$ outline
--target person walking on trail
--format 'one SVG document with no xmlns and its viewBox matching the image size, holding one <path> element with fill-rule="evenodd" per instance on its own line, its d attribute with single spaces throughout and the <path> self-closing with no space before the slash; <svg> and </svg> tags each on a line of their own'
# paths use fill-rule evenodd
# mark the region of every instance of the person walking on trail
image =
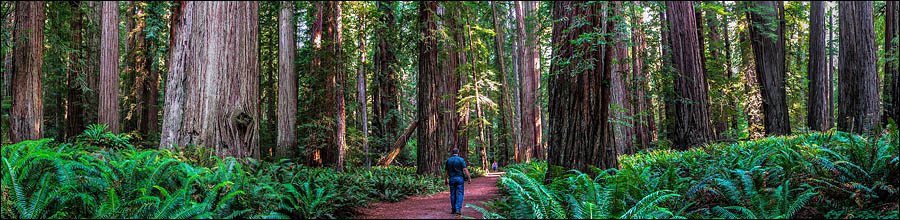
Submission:
<svg viewBox="0 0 900 220">
<path fill-rule="evenodd" d="M 466 168 L 467 166 L 464 159 L 458 155 L 459 153 L 459 148 L 453 148 L 451 152 L 452 156 L 448 158 L 445 164 L 445 170 L 447 174 L 447 179 L 445 179 L 445 183 L 449 186 L 450 190 L 451 208 L 451 214 L 460 215 L 464 194 L 464 181 L 471 183 L 471 176 Z"/>
<path fill-rule="evenodd" d="M 498 167 L 498 165 L 496 161 L 492 161 L 492 169 L 495 173 L 497 171 Z"/>
</svg>

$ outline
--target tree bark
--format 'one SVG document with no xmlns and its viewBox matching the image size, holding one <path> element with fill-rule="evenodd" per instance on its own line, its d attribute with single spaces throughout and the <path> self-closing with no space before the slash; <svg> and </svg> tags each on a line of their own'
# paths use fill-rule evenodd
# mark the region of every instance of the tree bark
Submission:
<svg viewBox="0 0 900 220">
<path fill-rule="evenodd" d="M 42 137 L 43 113 L 41 79 L 43 59 L 42 54 L 43 45 L 44 5 L 42 1 L 33 2 L 17 2 L 15 10 L 15 45 L 13 51 L 14 60 L 12 80 L 12 105 L 9 113 L 10 127 L 10 141 L 14 143 L 26 140 L 38 139 Z"/>
<path fill-rule="evenodd" d="M 839 91 L 839 107 L 838 128 L 843 131 L 862 134 L 872 134 L 879 131 L 881 116 L 881 108 L 878 88 L 879 84 L 876 69 L 875 35 L 873 17 L 873 8 L 872 1 L 866 2 L 839 2 L 840 33 L 839 76 L 840 80 Z"/>
<path fill-rule="evenodd" d="M 277 117 L 278 131 L 276 157 L 283 158 L 291 158 L 295 156 L 294 148 L 297 148 L 296 117 L 298 97 L 297 77 L 294 64 L 295 56 L 294 31 L 292 22 L 293 14 L 293 2 L 282 1 L 279 17 L 279 57 L 278 61 L 279 67 L 278 98 Z"/>
<path fill-rule="evenodd" d="M 713 133 L 710 125 L 708 93 L 706 85 L 707 80 L 701 67 L 701 53 L 696 32 L 696 23 L 693 8 L 690 2 L 666 2 L 667 7 L 666 13 L 669 26 L 668 32 L 672 50 L 672 63 L 677 73 L 675 80 L 675 91 L 678 99 L 674 104 L 675 117 L 674 121 L 675 131 L 673 143 L 677 148 L 686 149 L 704 144 L 711 140 Z"/>
<path fill-rule="evenodd" d="M 82 105 L 82 97 L 81 88 L 77 83 L 77 78 L 82 72 L 82 67 L 81 63 L 83 62 L 81 47 L 83 19 L 80 8 L 81 6 L 81 1 L 73 1 L 69 3 L 74 13 L 74 18 L 71 22 L 73 33 L 72 43 L 74 52 L 69 55 L 71 58 L 70 67 L 67 71 L 67 89 L 68 91 L 66 101 L 66 123 L 65 138 L 68 139 L 72 138 L 79 134 L 84 128 L 82 116 L 83 112 Z"/>
<path fill-rule="evenodd" d="M 522 140 L 520 144 L 519 154 L 517 162 L 528 162 L 533 158 L 542 159 L 544 154 L 541 148 L 540 141 L 541 143 L 540 109 L 536 94 L 537 94 L 540 76 L 539 67 L 539 54 L 536 52 L 537 46 L 536 28 L 527 28 L 528 26 L 535 27 L 535 24 L 528 25 L 534 22 L 526 22 L 526 18 L 537 13 L 533 2 L 524 2 L 516 1 L 516 16 L 519 46 L 520 67 L 521 81 L 521 102 L 522 108 L 521 112 Z"/>
<path fill-rule="evenodd" d="M 459 149 L 459 155 L 468 162 L 469 149 L 468 136 L 468 126 L 470 118 L 469 106 L 458 106 L 461 95 L 459 93 L 460 88 L 468 84 L 468 75 L 459 70 L 459 66 L 467 64 L 469 60 L 468 55 L 465 51 L 466 47 L 463 26 L 461 20 L 463 15 L 461 11 L 463 6 L 458 2 L 443 2 L 439 7 L 437 14 L 442 20 L 446 20 L 448 35 L 452 38 L 443 44 L 447 47 L 448 59 L 447 66 L 443 69 L 448 72 L 449 80 L 443 82 L 456 82 L 454 83 L 446 83 L 444 87 L 452 96 L 445 96 L 443 106 L 452 114 L 456 114 L 456 116 L 451 116 L 456 122 L 453 128 L 457 130 L 456 140 L 454 146 Z M 445 16 L 443 11 L 448 11 L 449 16 Z"/>
<path fill-rule="evenodd" d="M 259 112 L 258 17 L 258 4 L 254 2 L 181 2 L 180 7 L 175 14 L 173 25 L 174 38 L 167 81 L 164 117 L 160 147 L 164 149 L 173 149 L 177 146 L 198 145 L 215 149 L 216 155 L 221 157 L 252 158 L 259 159 Z"/>
<path fill-rule="evenodd" d="M 119 50 L 118 45 L 118 7 L 117 2 L 102 2 L 101 27 L 100 75 L 99 102 L 99 123 L 108 125 L 108 131 L 115 133 L 119 133 L 119 101 L 118 97 L 119 89 L 118 78 L 119 80 L 118 65 Z"/>
<path fill-rule="evenodd" d="M 649 147 L 655 138 L 656 130 L 656 126 L 654 116 L 655 115 L 650 96 L 644 91 L 649 91 L 649 76 L 645 70 L 647 68 L 643 58 L 646 50 L 647 44 L 644 38 L 643 15 L 636 10 L 632 10 L 632 30 L 633 43 L 631 52 L 632 72 L 632 79 L 631 94 L 633 94 L 632 101 L 636 105 L 633 111 L 637 120 L 634 124 L 634 133 L 636 141 L 635 145 L 636 149 L 643 149 Z M 640 1 L 634 1 L 635 7 L 643 7 Z"/>
<path fill-rule="evenodd" d="M 613 51 L 600 45 L 586 42 L 578 43 L 574 40 L 586 33 L 610 33 L 611 31 L 602 12 L 606 11 L 608 3 L 585 3 L 566 1 L 553 2 L 552 19 L 556 21 L 552 30 L 553 57 L 570 62 L 551 62 L 551 68 L 549 110 L 549 122 L 550 127 L 548 161 L 550 168 L 545 179 L 549 180 L 554 176 L 569 169 L 589 170 L 592 165 L 603 169 L 617 167 L 616 148 L 607 145 L 608 125 L 610 59 Z"/>
<path fill-rule="evenodd" d="M 884 90 L 890 97 L 888 101 L 887 107 L 885 110 L 886 118 L 889 117 L 893 118 L 895 122 L 900 122 L 900 71 L 898 71 L 898 65 L 900 57 L 898 54 L 900 46 L 895 42 L 900 35 L 900 14 L 900 3 L 893 1 L 887 1 L 885 11 L 885 50 L 887 55 L 895 58 L 891 61 L 885 62 L 885 78 L 892 83 L 886 83 Z"/>
<path fill-rule="evenodd" d="M 790 120 L 787 106 L 785 84 L 785 55 L 783 25 L 770 25 L 774 22 L 778 22 L 782 19 L 779 15 L 783 8 L 778 7 L 774 1 L 761 1 L 754 3 L 757 10 L 752 10 L 748 16 L 751 23 L 749 27 L 751 43 L 756 63 L 756 71 L 763 100 L 764 120 L 766 135 L 787 135 L 791 133 Z"/>
<path fill-rule="evenodd" d="M 448 119 L 448 114 L 442 112 L 445 108 L 442 102 L 443 97 L 451 93 L 447 90 L 439 87 L 447 87 L 445 79 L 450 77 L 447 71 L 438 70 L 438 49 L 436 32 L 437 32 L 436 18 L 435 14 L 438 8 L 438 3 L 434 1 L 420 2 L 418 22 L 422 38 L 417 46 L 418 52 L 418 64 L 419 72 L 417 81 L 418 95 L 417 106 L 418 112 L 417 121 L 418 125 L 417 134 L 417 173 L 435 175 L 442 173 L 441 165 L 447 157 L 448 147 L 455 147 L 457 129 L 451 129 L 456 121 Z M 449 109 L 452 113 L 454 109 Z"/>
<path fill-rule="evenodd" d="M 344 91 L 344 87 L 346 80 L 346 76 L 344 73 L 342 47 L 341 6 L 342 2 L 331 1 L 325 3 L 324 25 L 324 36 L 323 40 L 328 56 L 323 57 L 323 69 L 330 74 L 327 83 L 327 91 L 332 91 L 331 97 L 334 103 L 334 107 L 332 112 L 335 123 L 335 127 L 333 133 L 333 149 L 329 149 L 325 155 L 325 164 L 336 168 L 340 173 L 343 169 L 346 145 L 345 135 L 346 133 L 346 123 Z"/>
<path fill-rule="evenodd" d="M 752 52 L 751 47 L 749 30 L 746 27 L 739 35 L 741 54 L 740 54 L 742 63 L 741 67 L 743 74 L 743 81 L 745 82 L 743 86 L 744 94 L 747 94 L 745 112 L 748 123 L 748 129 L 747 131 L 750 139 L 755 139 L 764 137 L 764 128 L 762 114 L 762 98 L 760 93 L 758 84 L 759 84 L 754 60 L 755 58 Z M 750 21 L 746 21 L 745 25 L 750 25 Z"/>
<path fill-rule="evenodd" d="M 375 63 L 375 73 L 373 95 L 373 131 L 375 135 L 382 142 L 376 148 L 377 153 L 386 153 L 391 147 L 389 140 L 395 140 L 399 132 L 400 124 L 401 120 L 399 100 L 400 95 L 399 84 L 400 84 L 397 69 L 397 60 L 394 47 L 396 40 L 395 20 L 394 11 L 395 2 L 378 1 L 378 10 L 382 13 L 379 19 L 382 24 L 375 28 L 377 33 L 375 37 L 378 41 L 378 48 L 375 52 L 374 65 Z"/>
<path fill-rule="evenodd" d="M 831 120 L 833 116 L 828 113 L 830 113 L 832 92 L 830 79 L 825 60 L 825 8 L 823 2 L 811 2 L 810 22 L 809 51 L 808 77 L 809 83 L 808 109 L 807 122 L 811 130 L 822 131 L 826 131 L 831 128 Z"/>
<path fill-rule="evenodd" d="M 628 128 L 634 125 L 632 118 L 632 109 L 630 101 L 630 97 L 626 83 L 630 81 L 627 77 L 630 70 L 628 60 L 627 36 L 620 31 L 616 31 L 612 39 L 613 45 L 613 55 L 611 60 L 610 91 L 610 120 L 614 122 L 609 124 L 612 132 L 609 145 L 616 147 L 616 151 L 622 153 L 629 154 L 634 152 L 633 129 Z M 621 1 L 612 1 L 612 5 L 613 18 L 625 18 Z M 609 25 L 614 30 L 618 30 L 624 28 L 625 21 L 617 19 L 609 19 Z"/>
</svg>

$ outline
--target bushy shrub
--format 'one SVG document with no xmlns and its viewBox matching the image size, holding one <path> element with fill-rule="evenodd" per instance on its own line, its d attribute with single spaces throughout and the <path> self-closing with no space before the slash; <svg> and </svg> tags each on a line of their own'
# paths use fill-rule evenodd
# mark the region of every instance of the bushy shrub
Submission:
<svg viewBox="0 0 900 220">
<path fill-rule="evenodd" d="M 544 183 L 547 163 L 540 162 L 512 165 L 506 168 L 507 173 L 498 183 L 505 196 L 499 202 L 489 205 L 492 211 L 483 211 L 485 218 L 697 218 L 837 218 L 854 217 L 895 218 L 897 214 L 900 182 L 897 129 L 893 127 L 876 137 L 864 137 L 841 132 L 815 133 L 801 135 L 769 138 L 731 144 L 715 144 L 684 151 L 658 150 L 619 157 L 619 168 L 606 170 L 594 177 L 573 171 Z"/>
</svg>

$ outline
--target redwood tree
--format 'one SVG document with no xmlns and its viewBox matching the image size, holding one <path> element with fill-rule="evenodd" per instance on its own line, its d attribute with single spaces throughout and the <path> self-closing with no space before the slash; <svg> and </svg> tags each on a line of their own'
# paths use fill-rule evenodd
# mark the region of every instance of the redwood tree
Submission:
<svg viewBox="0 0 900 220">
<path fill-rule="evenodd" d="M 613 38 L 611 65 L 610 78 L 610 120 L 614 122 L 609 124 L 613 135 L 609 135 L 609 144 L 615 147 L 617 152 L 624 153 L 629 153 L 633 152 L 633 129 L 628 127 L 633 126 L 632 119 L 632 113 L 630 96 L 626 82 L 630 82 L 629 75 L 628 48 L 626 44 L 628 40 L 624 31 L 615 31 Z M 613 18 L 624 18 L 623 7 L 621 1 L 612 1 L 611 8 Z M 608 19 L 608 25 L 614 30 L 624 29 L 625 20 L 621 19 Z"/>
<path fill-rule="evenodd" d="M 43 47 L 44 3 L 40 1 L 29 2 L 21 1 L 16 3 L 15 10 L 15 43 L 13 54 L 12 96 L 12 105 L 9 113 L 10 127 L 10 140 L 14 143 L 26 140 L 38 139 L 42 137 L 42 123 L 43 112 L 41 79 L 43 60 Z"/>
<path fill-rule="evenodd" d="M 436 15 L 438 3 L 434 1 L 419 2 L 418 28 L 421 33 L 421 38 L 417 45 L 418 55 L 417 99 L 418 119 L 417 140 L 418 144 L 416 166 L 418 174 L 429 174 L 436 175 L 441 173 L 443 161 L 447 156 L 448 148 L 456 147 L 448 144 L 456 141 L 456 131 L 445 129 L 449 122 L 442 112 L 441 97 L 448 91 L 438 88 L 445 85 L 441 85 L 447 72 L 438 69 L 438 53 Z"/>
<path fill-rule="evenodd" d="M 893 56 L 893 59 L 888 62 L 885 62 L 885 78 L 890 78 L 890 84 L 885 84 L 885 93 L 892 91 L 891 94 L 885 94 L 890 96 L 889 102 L 891 102 L 886 109 L 885 113 L 888 117 L 892 117 L 895 121 L 900 122 L 900 71 L 898 71 L 898 63 L 900 63 L 897 59 L 900 59 L 898 48 L 897 38 L 900 37 L 900 17 L 900 3 L 893 1 L 886 1 L 885 24 L 885 51 L 888 56 Z"/>
<path fill-rule="evenodd" d="M 811 130 L 825 131 L 831 128 L 832 115 L 830 110 L 832 106 L 832 85 L 830 73 L 827 69 L 827 65 L 825 58 L 825 10 L 824 3 L 819 1 L 811 2 L 810 24 L 809 49 L 809 54 L 810 58 L 808 66 L 808 73 L 809 85 L 807 122 Z"/>
<path fill-rule="evenodd" d="M 173 37 L 169 70 L 166 86 L 163 126 L 160 143 L 162 149 L 173 149 L 177 146 L 199 145 L 214 149 L 217 156 L 223 157 L 230 156 L 241 158 L 250 157 L 259 159 L 259 76 L 258 53 L 258 2 L 199 2 L 188 1 L 180 3 L 173 17 Z"/>
<path fill-rule="evenodd" d="M 119 77 L 118 66 L 119 62 L 118 17 L 118 3 L 115 1 L 103 1 L 101 7 L 101 32 L 100 61 L 99 114 L 99 123 L 108 125 L 108 130 L 115 133 L 119 132 L 119 85 L 118 81 Z"/>
<path fill-rule="evenodd" d="M 843 131 L 865 134 L 875 133 L 880 124 L 881 116 L 878 75 L 876 69 L 875 35 L 873 17 L 873 6 L 871 1 L 863 2 L 839 2 L 840 47 L 839 54 L 839 93 L 838 128 Z"/>
<path fill-rule="evenodd" d="M 73 47 L 72 49 L 77 52 L 71 54 L 72 66 L 67 72 L 67 86 L 68 92 L 66 100 L 66 123 L 65 138 L 71 138 L 81 133 L 84 128 L 82 115 L 84 112 L 82 107 L 83 99 L 80 87 L 77 83 L 77 77 L 81 74 L 83 58 L 81 50 L 82 30 L 83 23 L 82 14 L 80 9 L 81 5 L 81 1 L 71 1 L 70 4 L 74 13 L 73 19 L 71 24 L 73 31 L 72 43 Z"/>
<path fill-rule="evenodd" d="M 759 1 L 750 4 L 756 4 L 751 9 L 748 15 L 750 22 L 749 26 L 752 49 L 755 59 L 756 71 L 762 96 L 764 117 L 763 118 L 766 135 L 786 135 L 791 133 L 790 122 L 787 105 L 785 83 L 785 65 L 784 30 L 783 25 L 775 24 L 781 22 L 783 8 L 778 7 L 774 1 Z"/>
<path fill-rule="evenodd" d="M 673 143 L 677 148 L 684 149 L 703 144 L 711 140 L 713 133 L 710 125 L 709 110 L 709 103 L 706 77 L 703 73 L 701 62 L 702 53 L 699 47 L 694 10 L 691 2 L 677 2 L 667 1 L 666 14 L 669 26 L 668 33 L 672 51 L 671 60 L 676 73 L 675 80 L 675 91 L 677 99 L 674 104 L 674 134 Z"/>
<path fill-rule="evenodd" d="M 297 76 L 294 68 L 295 50 L 293 21 L 292 23 L 293 11 L 293 2 L 283 1 L 279 16 L 279 36 L 278 63 L 279 67 L 278 96 L 278 113 L 277 117 L 278 123 L 278 131 L 276 157 L 285 158 L 289 158 L 294 156 L 294 150 L 297 146 L 296 117 L 298 97 Z"/>
<path fill-rule="evenodd" d="M 538 26 L 537 22 L 526 22 L 527 17 L 537 16 L 537 2 L 531 1 L 519 2 L 521 1 L 515 1 L 516 12 L 518 41 L 520 45 L 519 49 L 521 82 L 520 80 L 521 92 L 521 124 L 522 140 L 519 151 L 518 162 L 526 162 L 533 158 L 542 159 L 544 154 L 541 144 L 541 134 L 540 105 L 537 98 L 540 75 L 540 57 L 537 34 Z"/>
<path fill-rule="evenodd" d="M 611 51 L 596 43 L 607 39 L 584 38 L 592 33 L 604 34 L 610 31 L 602 12 L 608 3 L 590 3 L 567 1 L 558 1 L 553 3 L 552 18 L 555 22 L 553 26 L 551 39 L 554 57 L 562 62 L 552 62 L 549 86 L 549 118 L 548 163 L 553 169 L 547 172 L 547 180 L 560 171 L 571 169 L 586 169 L 590 166 L 595 166 L 603 169 L 617 167 L 616 149 L 606 144 L 608 132 L 609 85 L 610 63 Z"/>
</svg>

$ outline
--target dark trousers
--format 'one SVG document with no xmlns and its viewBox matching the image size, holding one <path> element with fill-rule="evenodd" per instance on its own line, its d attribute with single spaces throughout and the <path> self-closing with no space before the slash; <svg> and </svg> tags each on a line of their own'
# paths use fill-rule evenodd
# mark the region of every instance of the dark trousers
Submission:
<svg viewBox="0 0 900 220">
<path fill-rule="evenodd" d="M 451 211 L 459 213 L 461 210 L 464 194 L 464 181 L 463 177 L 451 177 L 449 180 L 450 193 L 451 205 Z"/>
</svg>

